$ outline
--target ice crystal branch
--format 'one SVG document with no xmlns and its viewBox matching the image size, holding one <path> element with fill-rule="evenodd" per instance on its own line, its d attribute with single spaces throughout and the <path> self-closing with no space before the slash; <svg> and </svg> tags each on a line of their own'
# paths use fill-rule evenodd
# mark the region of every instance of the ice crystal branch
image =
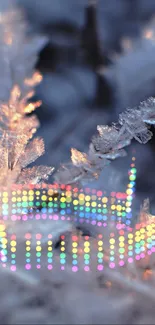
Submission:
<svg viewBox="0 0 155 325">
<path fill-rule="evenodd" d="M 142 144 L 146 144 L 151 138 L 153 134 L 149 129 L 149 124 L 155 125 L 155 98 L 149 98 L 148 100 L 140 103 L 139 107 L 132 109 L 128 109 L 124 112 L 119 115 L 118 125 L 113 123 L 112 126 L 97 125 L 98 134 L 93 137 L 89 147 L 89 150 L 87 154 L 81 152 L 76 149 L 71 149 L 71 157 L 72 163 L 62 165 L 55 175 L 55 181 L 59 183 L 70 184 L 79 183 L 83 183 L 94 180 L 96 178 L 98 178 L 103 168 L 113 160 L 117 158 L 126 156 L 126 151 L 123 149 L 130 144 L 132 139 L 136 140 Z"/>
<path fill-rule="evenodd" d="M 8 80 L 10 81 L 11 91 L 7 92 L 10 94 L 8 99 L 4 100 L 4 93 L 0 94 L 0 178 L 0 185 L 9 185 L 13 183 L 18 183 L 22 184 L 29 183 L 36 184 L 42 180 L 46 180 L 53 170 L 53 168 L 44 166 L 39 166 L 30 168 L 26 168 L 29 164 L 33 162 L 44 153 L 44 143 L 42 139 L 38 138 L 31 140 L 39 125 L 39 121 L 35 115 L 29 116 L 35 109 L 41 105 L 41 100 L 34 103 L 30 102 L 30 100 L 34 94 L 33 88 L 42 80 L 41 75 L 33 69 L 37 56 L 37 52 L 43 44 L 42 40 L 34 41 L 26 39 L 26 26 L 25 21 L 19 10 L 14 8 L 9 11 L 0 14 L 0 42 L 2 45 L 2 61 L 5 57 L 4 67 L 6 76 L 9 70 Z"/>
</svg>

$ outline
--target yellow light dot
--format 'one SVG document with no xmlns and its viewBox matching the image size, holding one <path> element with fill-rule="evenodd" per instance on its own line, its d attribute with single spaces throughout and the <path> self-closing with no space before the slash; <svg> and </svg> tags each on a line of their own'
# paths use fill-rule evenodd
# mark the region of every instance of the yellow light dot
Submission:
<svg viewBox="0 0 155 325">
<path fill-rule="evenodd" d="M 12 200 L 12 202 L 16 202 L 16 197 L 13 197 Z"/>
<path fill-rule="evenodd" d="M 45 195 L 44 194 L 41 198 L 42 201 L 46 201 L 47 200 L 47 196 Z"/>
<path fill-rule="evenodd" d="M 86 202 L 85 204 L 87 208 L 88 207 L 90 206 L 90 202 Z"/>
<path fill-rule="evenodd" d="M 90 251 L 91 250 L 87 247 L 85 247 L 84 250 L 85 253 L 89 253 Z"/>
<path fill-rule="evenodd" d="M 85 203 L 85 201 L 83 200 L 79 200 L 79 204 L 82 205 L 86 204 Z"/>
<path fill-rule="evenodd" d="M 3 245 L 7 244 L 8 240 L 6 238 L 2 238 L 2 243 Z"/>
<path fill-rule="evenodd" d="M 132 202 L 126 202 L 126 207 L 130 207 L 132 204 Z"/>
<path fill-rule="evenodd" d="M 12 240 L 10 244 L 12 245 L 10 246 L 16 246 L 16 241 L 14 240 Z"/>
<path fill-rule="evenodd" d="M 119 239 L 119 241 L 124 241 L 125 240 L 124 236 L 120 236 Z"/>
<path fill-rule="evenodd" d="M 48 247 L 48 251 L 52 251 L 52 247 Z"/>
<path fill-rule="evenodd" d="M 84 194 L 80 193 L 82 194 L 79 194 L 79 200 L 84 200 L 85 197 Z"/>
<path fill-rule="evenodd" d="M 114 245 L 110 245 L 110 247 L 113 251 L 114 248 Z"/>
<path fill-rule="evenodd" d="M 23 193 L 24 196 L 27 195 L 27 191 L 24 190 Z"/>
<path fill-rule="evenodd" d="M 29 196 L 29 201 L 33 201 L 34 200 L 34 196 Z"/>
<path fill-rule="evenodd" d="M 88 247 L 89 245 L 90 247 L 90 244 L 87 240 L 85 243 L 84 241 L 84 246 Z"/>
<path fill-rule="evenodd" d="M 60 202 L 64 203 L 65 201 L 66 203 L 66 198 L 65 197 L 61 197 Z"/>
<path fill-rule="evenodd" d="M 143 228 L 141 228 L 140 231 L 141 233 L 145 233 L 145 229 Z"/>
<path fill-rule="evenodd" d="M 6 236 L 6 232 L 2 231 L 0 231 L 0 237 L 5 237 Z"/>
<path fill-rule="evenodd" d="M 135 236 L 135 241 L 138 242 L 142 239 L 141 238 L 137 236 L 136 238 Z"/>
<path fill-rule="evenodd" d="M 29 195 L 31 195 L 29 196 L 34 195 L 34 191 L 33 190 L 29 190 Z"/>
<path fill-rule="evenodd" d="M 90 201 L 90 196 L 88 195 L 85 196 L 85 201 Z"/>
<path fill-rule="evenodd" d="M 75 242 L 73 243 L 72 244 L 73 247 L 77 247 L 78 244 Z"/>
<path fill-rule="evenodd" d="M 11 247 L 11 252 L 14 252 L 12 253 L 16 252 L 16 247 Z"/>
<path fill-rule="evenodd" d="M 7 192 L 3 192 L 3 196 L 6 197 L 8 196 L 8 193 Z"/>
<path fill-rule="evenodd" d="M 152 226 L 150 225 L 149 225 L 146 227 L 148 231 L 151 230 L 152 230 Z"/>
<path fill-rule="evenodd" d="M 61 251 L 65 251 L 65 247 L 61 247 Z"/>
<path fill-rule="evenodd" d="M 107 203 L 108 202 L 108 198 L 107 197 L 103 197 L 102 200 L 103 203 Z"/>
<path fill-rule="evenodd" d="M 121 205 L 117 205 L 117 211 L 121 211 L 122 210 L 122 206 Z"/>
<path fill-rule="evenodd" d="M 111 208 L 113 210 L 115 210 L 116 206 L 114 205 L 112 205 Z"/>
<path fill-rule="evenodd" d="M 36 251 L 38 251 L 38 252 L 42 250 L 40 246 L 38 246 L 37 248 L 36 246 Z"/>
<path fill-rule="evenodd" d="M 72 251 L 73 253 L 77 253 L 77 248 L 73 248 Z"/>
<path fill-rule="evenodd" d="M 124 247 L 124 243 L 122 242 L 120 242 L 119 245 L 120 247 Z"/>
<path fill-rule="evenodd" d="M 37 240 L 39 241 L 36 241 L 36 244 L 39 245 L 41 244 L 41 241 Z"/>
<path fill-rule="evenodd" d="M 96 202 L 92 202 L 91 205 L 92 207 L 96 207 L 97 203 L 96 205 Z"/>
<path fill-rule="evenodd" d="M 102 247 L 98 247 L 98 251 L 103 251 L 103 248 Z"/>
<path fill-rule="evenodd" d="M 128 244 L 130 245 L 133 244 L 133 240 L 128 240 Z"/>
<path fill-rule="evenodd" d="M 68 203 L 72 202 L 72 197 L 66 197 L 66 202 Z"/>
<path fill-rule="evenodd" d="M 126 192 L 128 195 L 132 195 L 133 192 L 132 189 L 127 189 Z"/>
<path fill-rule="evenodd" d="M 27 200 L 27 196 L 23 196 L 22 199 L 22 201 L 26 202 Z"/>
<path fill-rule="evenodd" d="M 114 244 L 115 243 L 115 239 L 112 238 L 109 240 L 110 244 Z"/>
<path fill-rule="evenodd" d="M 13 190 L 12 195 L 16 195 L 16 192 L 14 191 Z"/>
<path fill-rule="evenodd" d="M 4 198 L 3 201 L 3 203 L 8 203 L 8 198 Z"/>
<path fill-rule="evenodd" d="M 21 198 L 19 196 L 17 199 L 17 202 L 21 202 Z"/>
<path fill-rule="evenodd" d="M 26 245 L 31 245 L 31 243 L 28 239 L 26 242 Z"/>
<path fill-rule="evenodd" d="M 70 191 L 66 191 L 66 197 L 71 197 L 72 196 L 72 192 Z"/>
<path fill-rule="evenodd" d="M 133 234 L 128 234 L 128 238 L 133 238 Z"/>
<path fill-rule="evenodd" d="M 39 196 L 40 195 L 40 191 L 36 191 L 36 195 Z M 23 194 L 24 194 L 24 193 L 23 192 Z"/>
<path fill-rule="evenodd" d="M 0 225 L 0 231 L 4 231 L 5 229 L 5 225 L 1 224 Z"/>
</svg>

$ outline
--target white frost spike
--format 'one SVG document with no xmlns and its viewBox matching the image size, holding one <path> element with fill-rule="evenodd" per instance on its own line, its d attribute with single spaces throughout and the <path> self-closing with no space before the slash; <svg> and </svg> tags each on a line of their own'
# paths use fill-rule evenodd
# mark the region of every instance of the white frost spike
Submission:
<svg viewBox="0 0 155 325">
<path fill-rule="evenodd" d="M 129 109 L 119 115 L 119 122 L 122 126 L 122 130 L 127 130 L 132 136 L 134 138 L 140 143 L 146 144 L 144 143 L 146 143 L 150 140 L 152 136 L 152 132 L 148 130 L 148 129 L 145 123 L 143 122 L 142 117 L 140 110 L 133 109 Z"/>
</svg>

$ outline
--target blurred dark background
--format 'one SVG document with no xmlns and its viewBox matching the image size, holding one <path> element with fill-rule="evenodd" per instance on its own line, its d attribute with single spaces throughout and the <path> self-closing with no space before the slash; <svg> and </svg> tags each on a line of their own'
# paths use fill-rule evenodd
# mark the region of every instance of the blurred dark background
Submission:
<svg viewBox="0 0 155 325">
<path fill-rule="evenodd" d="M 42 163 L 58 167 L 60 163 L 65 162 L 70 159 L 70 148 L 75 147 L 82 151 L 86 151 L 92 136 L 96 131 L 97 124 L 108 124 L 118 120 L 118 114 L 127 107 L 133 107 L 146 98 L 155 95 L 155 25 L 154 21 L 155 9 L 155 0 L 55 0 L 16 0 L 26 12 L 32 31 L 38 34 L 42 34 L 48 37 L 47 46 L 40 52 L 37 67 L 43 75 L 44 79 L 37 89 L 36 96 L 43 101 L 42 107 L 38 109 L 37 113 L 41 123 L 41 127 L 38 133 L 43 136 L 46 146 L 46 154 L 38 160 L 37 164 Z M 154 185 L 155 140 L 145 146 L 135 143 L 128 150 L 130 155 L 126 158 L 119 159 L 111 164 L 104 172 L 99 182 L 94 185 L 109 191 L 124 191 L 127 180 L 127 174 L 131 158 L 132 147 L 136 148 L 137 156 L 137 198 L 135 207 L 139 207 L 142 199 L 149 197 L 151 201 L 151 208 L 154 212 L 155 197 L 154 192 Z"/>
</svg>

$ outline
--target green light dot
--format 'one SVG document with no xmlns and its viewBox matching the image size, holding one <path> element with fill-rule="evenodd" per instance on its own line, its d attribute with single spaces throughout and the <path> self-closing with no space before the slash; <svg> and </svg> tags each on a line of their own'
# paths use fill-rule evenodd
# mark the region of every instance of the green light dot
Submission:
<svg viewBox="0 0 155 325">
<path fill-rule="evenodd" d="M 73 254 L 73 258 L 76 259 L 77 259 L 77 254 Z"/>
<path fill-rule="evenodd" d="M 28 202 L 22 202 L 22 207 L 28 207 Z"/>
<path fill-rule="evenodd" d="M 11 257 L 14 258 L 16 257 L 16 254 L 11 254 Z"/>
<path fill-rule="evenodd" d="M 90 208 L 88 207 L 87 206 L 85 210 L 87 211 L 85 212 L 90 212 Z"/>
<path fill-rule="evenodd" d="M 97 255 L 98 258 L 103 258 L 103 253 L 99 252 Z"/>
<path fill-rule="evenodd" d="M 98 209 L 97 212 L 100 213 L 103 211 L 100 209 Z"/>
<path fill-rule="evenodd" d="M 96 209 L 94 207 L 92 210 L 92 213 L 96 213 Z"/>
<path fill-rule="evenodd" d="M 52 252 L 48 252 L 47 255 L 48 257 L 52 257 L 53 255 L 53 253 Z"/>
<path fill-rule="evenodd" d="M 53 207 L 53 202 L 49 202 L 48 205 L 48 207 Z"/>
<path fill-rule="evenodd" d="M 133 174 L 136 174 L 137 171 L 136 168 L 132 168 L 131 171 Z"/>
<path fill-rule="evenodd" d="M 104 214 L 105 213 L 106 214 L 107 213 L 107 209 L 106 208 L 102 210 Z"/>
<path fill-rule="evenodd" d="M 66 208 L 66 203 L 61 203 L 60 206 L 62 208 Z"/>
<path fill-rule="evenodd" d="M 26 255 L 26 257 L 30 257 L 31 255 L 31 253 L 27 252 Z"/>
<path fill-rule="evenodd" d="M 65 253 L 61 253 L 60 256 L 60 258 L 64 259 L 66 256 L 66 254 Z"/>
<path fill-rule="evenodd" d="M 84 254 L 84 259 L 88 259 L 86 260 L 90 259 L 90 258 L 89 254 Z"/>
<path fill-rule="evenodd" d="M 120 248 L 119 251 L 122 255 L 123 254 L 125 250 L 124 248 Z"/>
<path fill-rule="evenodd" d="M 122 217 L 125 217 L 126 216 L 126 212 L 122 212 Z"/>
<path fill-rule="evenodd" d="M 40 257 L 41 255 L 40 251 L 39 253 L 38 251 L 36 254 L 37 257 Z"/>
</svg>

